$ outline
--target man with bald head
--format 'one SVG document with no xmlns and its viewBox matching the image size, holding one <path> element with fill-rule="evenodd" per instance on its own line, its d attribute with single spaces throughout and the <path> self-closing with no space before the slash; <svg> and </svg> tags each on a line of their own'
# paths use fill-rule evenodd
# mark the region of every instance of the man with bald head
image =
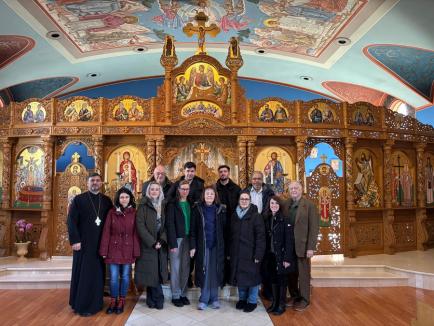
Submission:
<svg viewBox="0 0 434 326">
<path fill-rule="evenodd" d="M 171 188 L 172 182 L 167 178 L 164 166 L 160 164 L 156 166 L 153 172 L 153 176 L 147 181 L 143 184 L 142 191 L 142 196 L 145 196 L 147 188 L 150 182 L 154 182 L 154 181 L 158 182 L 163 190 L 164 196 L 166 198 L 167 198 L 167 194 L 170 188 Z"/>
<path fill-rule="evenodd" d="M 296 273 L 289 276 L 289 284 L 288 286 L 291 298 L 287 305 L 292 307 L 298 311 L 303 311 L 310 305 L 310 292 L 311 270 L 310 260 L 313 256 L 316 248 L 319 231 L 319 216 L 318 207 L 311 201 L 302 197 L 302 184 L 297 181 L 292 181 L 289 186 L 290 197 L 284 205 L 284 214 L 289 217 L 289 223 L 294 226 L 295 252 L 296 252 L 298 268 L 298 277 Z"/>
</svg>

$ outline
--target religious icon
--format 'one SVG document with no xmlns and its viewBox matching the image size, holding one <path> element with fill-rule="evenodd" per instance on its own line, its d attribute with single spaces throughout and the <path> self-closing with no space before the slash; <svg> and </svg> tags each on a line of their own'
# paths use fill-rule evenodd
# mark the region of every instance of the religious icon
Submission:
<svg viewBox="0 0 434 326">
<path fill-rule="evenodd" d="M 44 159 L 45 155 L 41 148 L 35 146 L 31 146 L 24 149 L 19 155 L 16 162 L 16 172 L 15 195 L 14 207 L 19 208 L 41 208 L 42 206 L 43 187 L 45 178 L 44 173 Z"/>
<path fill-rule="evenodd" d="M 174 57 L 175 55 L 175 48 L 173 40 L 173 36 L 167 35 L 165 37 L 165 43 L 163 49 L 163 55 L 166 57 Z"/>
<path fill-rule="evenodd" d="M 361 152 L 360 158 L 356 158 L 355 161 L 358 171 L 355 183 L 354 184 L 355 195 L 357 206 L 366 208 L 369 207 L 380 207 L 380 200 L 379 189 L 374 176 L 373 161 L 371 156 L 366 152 Z"/>
<path fill-rule="evenodd" d="M 330 226 L 330 222 L 332 203 L 332 199 L 331 190 L 327 187 L 321 187 L 319 191 L 318 197 L 319 201 L 320 219 L 320 226 L 323 227 L 328 227 Z"/>
<path fill-rule="evenodd" d="M 131 99 L 124 99 L 119 102 L 119 104 L 115 106 L 112 112 L 112 118 L 117 121 L 138 121 L 143 120 L 144 116 L 144 111 L 142 107 L 135 100 Z"/>
<path fill-rule="evenodd" d="M 44 121 L 46 116 L 46 112 L 44 107 L 43 107 L 41 103 L 37 102 L 30 102 L 25 108 L 22 113 L 22 119 L 23 123 L 39 123 Z"/>
<path fill-rule="evenodd" d="M 130 159 L 131 155 L 128 151 L 124 151 L 122 155 L 123 159 L 121 163 L 120 161 L 119 167 L 120 179 L 122 183 L 123 186 L 127 188 L 134 193 L 136 189 L 137 181 L 137 172 L 134 164 Z"/>
<path fill-rule="evenodd" d="M 230 42 L 228 57 L 232 59 L 239 58 L 240 58 L 241 54 L 240 53 L 240 48 L 238 39 L 236 37 L 232 37 L 231 36 L 229 44 Z"/>
<path fill-rule="evenodd" d="M 274 188 L 275 192 L 280 194 L 284 192 L 284 172 L 283 167 L 281 163 L 278 159 L 278 155 L 275 151 L 271 153 L 271 158 L 267 164 L 264 168 L 264 175 L 265 183 L 272 186 Z"/>
<path fill-rule="evenodd" d="M 280 102 L 276 101 L 269 101 L 260 108 L 258 113 L 259 115 L 258 117 L 259 121 L 268 122 L 279 122 L 279 123 L 288 121 L 288 112 L 287 110 Z"/>
<path fill-rule="evenodd" d="M 310 158 L 315 159 L 317 158 L 318 154 L 318 148 L 315 146 L 311 149 Z"/>
<path fill-rule="evenodd" d="M 375 122 L 375 120 L 373 114 L 372 109 L 363 105 L 359 105 L 353 114 L 353 123 L 356 125 L 360 125 L 373 126 Z"/>
<path fill-rule="evenodd" d="M 78 175 L 80 173 L 81 169 L 80 165 L 78 164 L 73 164 L 70 168 L 71 174 L 74 175 Z"/>
<path fill-rule="evenodd" d="M 340 160 L 338 159 L 332 159 L 330 162 L 330 164 L 333 170 L 336 172 L 339 170 L 340 164 Z"/>
<path fill-rule="evenodd" d="M 324 103 L 315 103 L 308 111 L 308 116 L 309 120 L 313 123 L 333 123 L 335 120 L 335 115 L 334 111 L 328 104 Z"/>
<path fill-rule="evenodd" d="M 409 159 L 402 153 L 398 153 L 393 155 L 392 156 L 393 167 L 392 172 L 392 203 L 397 206 L 407 206 L 405 207 L 413 206 L 414 202 L 414 187 L 413 180 L 409 166 Z"/>
<path fill-rule="evenodd" d="M 205 47 L 205 37 L 207 33 L 212 37 L 216 37 L 220 32 L 220 28 L 214 23 L 209 26 L 205 26 L 205 24 L 209 19 L 203 11 L 199 11 L 195 17 L 196 23 L 197 21 L 197 26 L 195 26 L 191 23 L 187 23 L 183 28 L 183 32 L 189 37 L 193 36 L 194 34 L 198 34 L 198 54 L 206 54 Z"/>
<path fill-rule="evenodd" d="M 86 101 L 82 100 L 76 100 L 71 103 L 71 104 L 67 106 L 64 112 L 64 117 L 67 122 L 72 122 L 83 121 L 83 122 L 92 120 L 94 113 L 94 111 L 92 107 Z"/>
<path fill-rule="evenodd" d="M 429 156 L 428 155 L 425 170 L 426 168 L 426 202 L 429 206 L 434 204 L 434 170 L 431 161 L 431 156 Z"/>
<path fill-rule="evenodd" d="M 189 117 L 195 115 L 201 114 L 206 115 L 210 115 L 216 118 L 221 118 L 222 116 L 222 109 L 217 105 L 211 102 L 207 101 L 193 101 L 195 102 L 191 102 L 184 106 L 181 110 L 181 116 L 185 117 Z"/>
</svg>

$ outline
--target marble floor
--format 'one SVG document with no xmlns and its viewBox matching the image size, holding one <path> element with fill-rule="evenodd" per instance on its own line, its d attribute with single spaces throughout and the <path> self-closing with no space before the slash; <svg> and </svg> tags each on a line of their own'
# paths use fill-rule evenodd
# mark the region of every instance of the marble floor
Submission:
<svg viewBox="0 0 434 326">
<path fill-rule="evenodd" d="M 259 300 L 258 306 L 253 312 L 247 313 L 235 309 L 237 298 L 233 296 L 229 298 L 222 297 L 220 300 L 221 305 L 220 309 L 214 309 L 208 308 L 203 311 L 197 310 L 197 289 L 193 289 L 190 294 L 191 305 L 180 308 L 176 307 L 171 303 L 169 298 L 166 298 L 163 310 L 149 309 L 145 302 L 145 295 L 141 296 L 138 301 L 125 325 L 130 326 L 182 326 L 186 325 L 199 326 L 272 326 L 273 324 L 262 303 Z"/>
</svg>

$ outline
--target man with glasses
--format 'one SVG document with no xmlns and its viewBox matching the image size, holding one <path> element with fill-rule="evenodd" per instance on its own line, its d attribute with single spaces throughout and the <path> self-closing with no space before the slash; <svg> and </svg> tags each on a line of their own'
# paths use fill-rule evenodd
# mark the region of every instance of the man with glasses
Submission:
<svg viewBox="0 0 434 326">
<path fill-rule="evenodd" d="M 172 185 L 172 183 L 168 178 L 166 175 L 165 169 L 163 165 L 157 165 L 153 171 L 153 175 L 150 179 L 143 183 L 142 192 L 142 196 L 145 196 L 147 188 L 150 182 L 158 182 L 163 190 L 164 196 L 166 198 L 169 191 Z"/>
</svg>

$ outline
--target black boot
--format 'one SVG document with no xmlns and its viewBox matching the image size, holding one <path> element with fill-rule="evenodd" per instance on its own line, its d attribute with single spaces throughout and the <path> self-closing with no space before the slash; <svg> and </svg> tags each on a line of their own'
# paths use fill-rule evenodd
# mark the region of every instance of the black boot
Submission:
<svg viewBox="0 0 434 326">
<path fill-rule="evenodd" d="M 273 284 L 273 296 L 275 296 L 275 306 L 273 310 L 270 312 L 274 315 L 280 315 L 284 313 L 285 311 L 285 302 L 283 301 L 281 299 L 282 294 L 283 290 L 281 286 L 277 284 Z M 283 302 L 283 306 L 281 303 Z"/>
<path fill-rule="evenodd" d="M 111 297 L 110 303 L 109 306 L 106 311 L 107 314 L 111 314 L 115 312 L 116 310 L 117 302 L 117 298 Z"/>
<path fill-rule="evenodd" d="M 272 312 L 276 307 L 276 302 L 278 301 L 278 297 L 279 293 L 277 293 L 278 291 L 278 284 L 273 284 L 271 285 L 272 291 L 272 301 L 271 305 L 267 308 L 267 312 Z"/>
</svg>

